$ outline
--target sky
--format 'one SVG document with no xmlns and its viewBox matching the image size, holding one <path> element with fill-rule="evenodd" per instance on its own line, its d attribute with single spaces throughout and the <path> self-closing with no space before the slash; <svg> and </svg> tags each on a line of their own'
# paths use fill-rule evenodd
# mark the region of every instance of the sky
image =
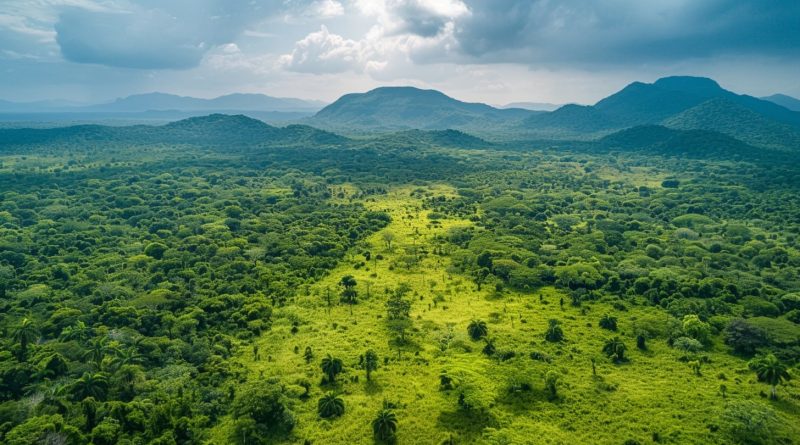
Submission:
<svg viewBox="0 0 800 445">
<path fill-rule="evenodd" d="M 345 93 L 366 91 L 382 85 L 407 85 L 437 89 L 459 99 L 500 105 L 512 102 L 593 103 L 634 81 L 651 82 L 666 75 L 694 75 L 712 77 L 726 88 L 755 96 L 783 93 L 800 97 L 800 0 L 171 0 L 0 0 L 0 99 L 19 101 L 59 99 L 81 102 L 99 102 L 133 94 L 157 91 L 205 98 L 237 92 L 332 101 Z"/>
</svg>

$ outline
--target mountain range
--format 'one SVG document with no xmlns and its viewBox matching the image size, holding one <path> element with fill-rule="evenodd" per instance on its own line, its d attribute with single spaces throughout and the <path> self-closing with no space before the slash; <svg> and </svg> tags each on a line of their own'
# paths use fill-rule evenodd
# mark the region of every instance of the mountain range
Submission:
<svg viewBox="0 0 800 445">
<path fill-rule="evenodd" d="M 94 111 L 111 110 L 126 114 L 153 107 L 169 114 L 168 107 L 179 106 L 205 116 L 193 116 L 162 126 L 135 125 L 126 127 L 88 125 L 46 130 L 5 130 L 0 133 L 0 144 L 26 144 L 56 140 L 90 140 L 106 138 L 136 142 L 153 141 L 175 143 L 301 146 L 315 144 L 355 146 L 364 141 L 377 147 L 385 144 L 412 149 L 418 146 L 449 146 L 467 148 L 486 148 L 496 144 L 507 145 L 522 141 L 593 141 L 595 147 L 629 149 L 637 145 L 679 152 L 678 146 L 712 151 L 712 145 L 741 153 L 754 150 L 800 151 L 800 113 L 782 105 L 792 106 L 792 97 L 777 96 L 761 99 L 728 91 L 710 78 L 680 76 L 663 78 L 651 83 L 635 82 L 592 105 L 565 105 L 549 112 L 515 108 L 501 109 L 484 104 L 459 101 L 438 91 L 406 87 L 381 87 L 365 93 L 348 94 L 306 118 L 295 118 L 292 125 L 277 127 L 251 117 L 255 116 L 209 114 L 204 107 L 212 110 L 218 107 L 252 108 L 265 107 L 300 107 L 307 103 L 293 99 L 279 99 L 258 95 L 231 95 L 209 100 L 158 94 L 133 96 L 100 106 Z"/>
<path fill-rule="evenodd" d="M 618 131 L 638 126 L 657 125 L 680 130 L 705 130 L 717 132 L 756 146 L 773 148 L 800 147 L 800 114 L 770 100 L 761 99 L 728 91 L 711 79 L 699 77 L 677 76 L 662 78 L 651 84 L 635 82 L 592 105 L 564 105 L 551 112 L 535 111 L 517 108 L 501 109 L 482 104 L 461 102 L 437 91 L 405 87 L 383 87 L 364 93 L 345 95 L 303 122 L 316 127 L 342 132 L 394 131 L 412 129 L 435 130 L 456 129 L 491 139 L 512 135 L 516 139 L 593 140 Z"/>
<path fill-rule="evenodd" d="M 128 122 L 161 123 L 216 113 L 241 114 L 271 122 L 280 122 L 295 121 L 312 115 L 324 106 L 325 102 L 304 100 L 292 98 L 281 98 L 258 94 L 232 94 L 209 99 L 181 96 L 156 92 L 152 93 L 134 95 L 99 104 L 83 104 L 66 101 L 42 101 L 23 103 L 4 101 L 0 100 L 0 121 L 15 122 L 78 122 L 101 123 Z"/>
</svg>

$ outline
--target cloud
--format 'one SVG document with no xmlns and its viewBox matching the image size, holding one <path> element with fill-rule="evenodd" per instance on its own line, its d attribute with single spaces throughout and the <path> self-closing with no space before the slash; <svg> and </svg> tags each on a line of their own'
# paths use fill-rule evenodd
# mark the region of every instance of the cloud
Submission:
<svg viewBox="0 0 800 445">
<path fill-rule="evenodd" d="M 800 15 L 800 3 L 795 0 L 776 0 L 765 2 L 750 0 L 657 0 L 651 1 L 629 0 L 576 0 L 557 2 L 546 0 L 494 0 L 490 2 L 471 0 L 467 2 L 471 13 L 456 19 L 455 34 L 459 53 L 469 59 L 488 63 L 513 61 L 518 63 L 562 65 L 576 64 L 593 65 L 609 63 L 634 64 L 718 56 L 732 53 L 777 54 L 797 54 L 800 49 L 800 33 L 796 30 Z"/>
<path fill-rule="evenodd" d="M 197 66 L 207 51 L 219 45 L 231 43 L 251 24 L 275 13 L 283 4 L 278 0 L 256 2 L 245 0 L 179 0 L 167 2 L 153 0 L 123 1 L 114 9 L 92 9 L 80 7 L 66 8 L 61 12 L 55 25 L 56 40 L 64 57 L 71 62 L 100 64 L 117 67 L 144 69 L 184 69 Z"/>
<path fill-rule="evenodd" d="M 386 35 L 410 34 L 425 37 L 432 37 L 440 33 L 454 20 L 469 14 L 469 10 L 466 4 L 461 0 L 356 0 L 355 6 L 364 14 L 376 18 L 378 25 Z"/>
<path fill-rule="evenodd" d="M 339 35 L 331 33 L 326 26 L 322 25 L 318 31 L 309 34 L 301 40 L 295 43 L 293 51 L 289 54 L 281 56 L 279 64 L 289 71 L 312 73 L 335 73 L 349 71 L 363 71 L 369 65 L 374 68 L 380 62 L 369 59 L 373 52 L 365 40 L 359 41 L 344 38 Z"/>
</svg>

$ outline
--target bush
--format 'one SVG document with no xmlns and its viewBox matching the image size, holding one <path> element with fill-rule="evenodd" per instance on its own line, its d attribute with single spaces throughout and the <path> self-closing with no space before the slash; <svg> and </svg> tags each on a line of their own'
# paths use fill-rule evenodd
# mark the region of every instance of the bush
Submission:
<svg viewBox="0 0 800 445">
<path fill-rule="evenodd" d="M 758 402 L 747 400 L 728 402 L 721 417 L 721 422 L 728 432 L 733 440 L 739 443 L 756 444 L 771 443 L 772 431 L 772 425 L 776 422 L 776 417 L 772 409 Z"/>
<path fill-rule="evenodd" d="M 599 320 L 599 326 L 602 328 L 613 331 L 617 331 L 617 318 L 606 314 Z"/>
</svg>

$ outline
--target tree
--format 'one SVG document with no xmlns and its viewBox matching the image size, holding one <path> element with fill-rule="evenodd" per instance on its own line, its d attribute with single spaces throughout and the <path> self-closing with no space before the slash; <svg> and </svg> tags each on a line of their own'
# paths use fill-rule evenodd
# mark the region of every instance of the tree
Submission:
<svg viewBox="0 0 800 445">
<path fill-rule="evenodd" d="M 341 301 L 346 303 L 350 305 L 350 310 L 352 315 L 352 305 L 357 304 L 358 295 L 357 291 L 355 287 L 357 283 L 355 279 L 352 275 L 346 275 L 340 280 L 339 284 L 344 288 L 341 294 Z"/>
<path fill-rule="evenodd" d="M 545 375 L 545 385 L 549 393 L 551 399 L 555 399 L 557 396 L 557 388 L 560 378 L 560 374 L 553 370 L 549 370 Z"/>
<path fill-rule="evenodd" d="M 733 348 L 736 353 L 747 355 L 751 355 L 757 352 L 758 349 L 768 345 L 768 340 L 765 330 L 751 324 L 745 319 L 738 318 L 731 320 L 725 330 L 725 343 Z"/>
<path fill-rule="evenodd" d="M 369 382 L 371 379 L 371 372 L 378 369 L 378 355 L 372 350 L 367 350 L 364 357 L 364 366 L 366 373 L 366 377 Z"/>
<path fill-rule="evenodd" d="M 469 324 L 467 328 L 468 335 L 475 341 L 482 339 L 488 335 L 488 328 L 485 322 L 477 319 L 473 319 Z"/>
<path fill-rule="evenodd" d="M 615 336 L 615 337 L 606 340 L 602 350 L 609 358 L 613 358 L 615 362 L 621 362 L 625 360 L 626 345 L 622 341 L 620 338 Z"/>
<path fill-rule="evenodd" d="M 146 246 L 144 250 L 144 254 L 152 258 L 157 259 L 161 259 L 168 248 L 167 246 L 161 243 L 151 243 Z"/>
<path fill-rule="evenodd" d="M 771 443 L 772 429 L 777 419 L 775 413 L 767 406 L 756 401 L 746 400 L 732 401 L 727 403 L 721 417 L 721 423 L 736 442 L 748 444 Z"/>
<path fill-rule="evenodd" d="M 792 379 L 785 364 L 784 364 L 772 354 L 768 354 L 754 359 L 749 363 L 750 368 L 756 373 L 759 381 L 766 383 L 770 386 L 771 391 L 770 396 L 773 400 L 777 399 L 777 385 L 781 384 L 783 381 Z"/>
<path fill-rule="evenodd" d="M 599 324 L 600 327 L 608 330 L 615 331 L 617 330 L 617 318 L 608 314 L 604 314 L 602 318 L 600 319 Z"/>
<path fill-rule="evenodd" d="M 691 314 L 684 316 L 682 324 L 683 333 L 687 336 L 693 338 L 706 345 L 710 343 L 710 339 L 711 329 L 708 323 L 702 322 L 697 315 Z"/>
<path fill-rule="evenodd" d="M 256 423 L 263 434 L 289 431 L 295 426 L 294 414 L 287 408 L 287 399 L 280 384 L 259 381 L 247 383 L 238 391 L 232 405 L 232 414 L 238 418 L 251 418 Z"/>
<path fill-rule="evenodd" d="M 28 345 L 36 341 L 40 335 L 37 327 L 30 319 L 24 318 L 20 324 L 20 325 L 15 328 L 12 333 L 12 340 L 16 342 L 20 345 L 20 357 L 23 361 L 27 354 Z"/>
<path fill-rule="evenodd" d="M 76 400 L 80 401 L 88 397 L 91 397 L 97 400 L 104 400 L 109 386 L 107 377 L 101 373 L 93 373 L 85 372 L 82 377 L 75 381 L 72 387 L 72 393 Z"/>
<path fill-rule="evenodd" d="M 545 340 L 552 342 L 559 342 L 563 340 L 563 330 L 560 325 L 559 321 L 555 319 L 550 319 L 548 322 L 548 326 L 547 330 L 545 334 Z"/>
<path fill-rule="evenodd" d="M 335 383 L 335 379 L 338 374 L 342 372 L 343 368 L 343 363 L 339 358 L 335 358 L 328 354 L 324 359 L 323 357 L 321 364 L 321 368 L 327 377 L 327 381 L 330 383 Z"/>
<path fill-rule="evenodd" d="M 388 248 L 386 249 L 391 251 L 392 247 L 392 243 L 395 239 L 395 235 L 391 232 L 387 231 L 383 231 L 381 235 L 382 238 L 387 247 Z"/>
<path fill-rule="evenodd" d="M 398 425 L 397 417 L 392 410 L 383 408 L 372 422 L 372 425 L 374 436 L 378 441 L 387 442 L 392 442 L 395 438 Z"/>
<path fill-rule="evenodd" d="M 328 393 L 318 400 L 318 413 L 321 418 L 332 418 L 339 417 L 344 414 L 345 408 L 344 401 L 333 393 Z"/>
</svg>

